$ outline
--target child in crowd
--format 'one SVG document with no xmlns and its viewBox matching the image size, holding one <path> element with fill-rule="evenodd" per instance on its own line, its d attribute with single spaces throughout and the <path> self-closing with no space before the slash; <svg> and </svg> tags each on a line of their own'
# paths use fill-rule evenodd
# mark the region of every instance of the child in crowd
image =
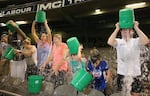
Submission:
<svg viewBox="0 0 150 96">
<path fill-rule="evenodd" d="M 73 76 L 78 70 L 82 69 L 80 68 L 85 68 L 85 60 L 82 59 L 81 52 L 83 48 L 83 45 L 80 45 L 78 48 L 78 54 L 73 55 L 72 53 L 70 58 L 69 61 L 70 68 L 69 66 L 69 68 Z"/>
<path fill-rule="evenodd" d="M 94 79 L 94 81 L 92 83 L 92 88 L 96 89 L 100 91 L 104 92 L 105 88 L 106 88 L 106 84 L 110 76 L 110 72 L 109 72 L 107 63 L 103 60 L 102 59 L 99 51 L 95 48 L 90 51 L 90 56 L 87 67 L 87 71 L 91 73 L 93 75 Z"/>
</svg>

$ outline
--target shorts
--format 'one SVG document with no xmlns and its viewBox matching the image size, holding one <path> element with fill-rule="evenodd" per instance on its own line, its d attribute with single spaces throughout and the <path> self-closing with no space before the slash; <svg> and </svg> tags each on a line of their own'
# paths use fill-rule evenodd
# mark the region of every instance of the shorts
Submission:
<svg viewBox="0 0 150 96">
<path fill-rule="evenodd" d="M 66 72 L 64 71 L 59 71 L 58 75 L 56 76 L 55 74 L 51 74 L 50 77 L 50 83 L 51 81 L 54 85 L 54 89 L 55 88 L 62 85 L 66 84 L 66 80 L 67 82 L 66 77 Z"/>
<path fill-rule="evenodd" d="M 131 91 L 132 92 L 136 93 L 140 93 L 142 90 L 142 83 L 139 77 L 138 76 L 134 78 L 133 77 L 133 81 L 131 85 L 132 86 Z M 122 89 L 124 83 L 123 78 L 124 80 L 124 76 L 119 74 L 118 73 L 117 82 L 117 87 L 118 91 L 122 91 L 123 87 Z"/>
<path fill-rule="evenodd" d="M 38 75 L 39 73 L 38 67 L 34 64 L 29 64 L 31 65 L 27 65 L 26 75 L 26 79 L 29 79 L 27 78 L 31 75 Z"/>
</svg>

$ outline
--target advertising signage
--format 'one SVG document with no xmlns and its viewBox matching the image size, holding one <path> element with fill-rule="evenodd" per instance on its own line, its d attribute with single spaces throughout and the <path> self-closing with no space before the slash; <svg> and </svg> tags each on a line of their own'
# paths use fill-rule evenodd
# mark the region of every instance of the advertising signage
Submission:
<svg viewBox="0 0 150 96">
<path fill-rule="evenodd" d="M 13 15 L 17 15 L 27 13 L 35 12 L 39 10 L 48 10 L 58 8 L 65 7 L 70 5 L 75 4 L 86 1 L 90 1 L 88 0 L 57 0 L 59 1 L 47 2 L 38 4 L 35 2 L 27 4 L 26 4 L 15 6 L 15 8 L 7 8 L 3 10 L 0 10 L 0 17 L 10 16 Z"/>
</svg>

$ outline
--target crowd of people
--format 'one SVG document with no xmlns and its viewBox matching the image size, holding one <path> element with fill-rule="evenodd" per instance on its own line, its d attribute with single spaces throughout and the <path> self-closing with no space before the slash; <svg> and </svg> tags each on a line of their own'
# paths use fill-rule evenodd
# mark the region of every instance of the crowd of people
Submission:
<svg viewBox="0 0 150 96">
<path fill-rule="evenodd" d="M 61 34 L 54 34 L 52 38 L 51 30 L 46 19 L 45 23 L 44 21 L 45 32 L 37 32 L 35 27 L 36 23 L 34 20 L 32 24 L 31 33 L 33 38 L 37 45 L 31 45 L 31 40 L 17 25 L 14 21 L 10 20 L 9 22 L 11 26 L 13 26 L 16 31 L 12 33 L 10 29 L 7 34 L 1 34 L 0 53 L 1 57 L 0 66 L 3 69 L 0 75 L 8 75 L 10 71 L 10 76 L 14 78 L 20 78 L 23 82 L 31 75 L 42 75 L 41 72 L 46 72 L 45 70 L 50 70 L 45 74 L 49 74 L 51 76 L 50 81 L 54 84 L 55 88 L 61 85 L 66 84 L 74 77 L 75 73 L 82 69 L 83 69 L 90 73 L 94 78 L 90 85 L 90 87 L 105 93 L 105 89 L 110 78 L 111 77 L 109 67 L 106 61 L 102 57 L 100 52 L 98 49 L 94 48 L 90 50 L 88 58 L 85 58 L 82 51 L 83 47 L 81 43 L 78 49 L 78 54 L 70 54 L 67 44 L 63 42 Z M 141 74 L 140 67 L 140 46 L 144 46 L 149 42 L 148 38 L 139 28 L 139 24 L 136 20 L 134 24 L 134 29 L 121 29 L 121 34 L 122 38 L 116 38 L 120 30 L 119 23 L 116 23 L 116 28 L 108 40 L 108 44 L 116 48 L 117 50 L 117 61 L 118 65 L 117 70 L 118 77 L 117 81 L 118 85 L 118 90 L 122 90 L 123 78 L 126 76 L 130 76 L 134 78 L 132 85 L 131 92 L 132 96 L 140 96 L 141 88 L 140 82 L 138 78 Z M 15 55 L 10 61 L 4 55 L 8 47 L 12 47 Z M 136 31 L 138 38 L 132 38 Z"/>
</svg>

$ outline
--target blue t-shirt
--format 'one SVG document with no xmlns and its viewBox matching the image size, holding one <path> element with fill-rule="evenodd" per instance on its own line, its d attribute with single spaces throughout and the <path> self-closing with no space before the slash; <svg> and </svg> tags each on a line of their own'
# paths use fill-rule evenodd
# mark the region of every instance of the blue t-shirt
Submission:
<svg viewBox="0 0 150 96">
<path fill-rule="evenodd" d="M 104 76 L 106 75 L 103 75 L 107 73 L 104 73 L 108 70 L 108 66 L 106 62 L 102 60 L 98 66 L 96 68 L 91 61 L 88 61 L 87 71 L 91 72 L 94 78 L 94 88 L 98 90 L 104 90 L 106 87 L 105 77 Z"/>
<path fill-rule="evenodd" d="M 77 72 L 79 69 L 84 68 L 85 68 L 85 62 L 84 61 L 78 62 L 80 61 L 70 60 L 70 65 L 72 69 L 72 72 L 73 74 Z"/>
</svg>

